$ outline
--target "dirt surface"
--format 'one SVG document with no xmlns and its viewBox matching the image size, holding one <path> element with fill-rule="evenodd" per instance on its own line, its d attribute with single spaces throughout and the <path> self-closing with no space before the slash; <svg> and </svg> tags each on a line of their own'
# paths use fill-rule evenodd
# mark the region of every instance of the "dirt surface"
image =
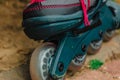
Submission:
<svg viewBox="0 0 120 80">
<path fill-rule="evenodd" d="M 120 59 L 116 59 L 118 60 L 113 60 L 109 62 L 106 62 L 100 69 L 96 70 L 91 70 L 86 68 L 82 70 L 82 71 L 77 73 L 72 77 L 67 78 L 66 80 L 120 80 L 120 66 L 119 68 L 120 64 Z"/>
<path fill-rule="evenodd" d="M 120 0 L 114 0 L 118 3 L 120 3 Z"/>
<path fill-rule="evenodd" d="M 38 45 L 37 42 L 34 41 L 27 38 L 25 34 L 24 35 L 23 30 L 21 26 L 22 18 L 22 12 L 24 5 L 24 3 L 23 2 L 19 2 L 19 0 L 11 1 L 13 0 L 3 0 L 3 1 L 1 0 L 0 3 L 0 71 L 4 70 L 8 70 L 26 62 L 28 54 L 27 56 L 28 52 L 29 53 Z"/>
<path fill-rule="evenodd" d="M 112 60 L 110 60 L 104 63 L 104 65 L 97 70 L 92 70 L 87 67 L 85 67 L 80 71 L 78 72 L 74 75 L 71 77 L 69 76 L 65 79 L 68 80 L 120 80 L 120 66 L 119 68 L 120 64 L 120 54 L 118 55 L 119 57 L 114 58 L 116 57 L 112 57 Z"/>
</svg>

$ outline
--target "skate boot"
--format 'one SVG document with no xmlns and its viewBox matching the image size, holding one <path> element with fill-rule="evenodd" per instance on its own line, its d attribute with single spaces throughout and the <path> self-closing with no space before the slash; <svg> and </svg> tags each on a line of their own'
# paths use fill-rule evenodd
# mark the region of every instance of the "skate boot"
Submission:
<svg viewBox="0 0 120 80">
<path fill-rule="evenodd" d="M 101 5 L 102 0 L 99 1 L 95 0 L 87 0 L 83 1 L 86 3 L 83 3 L 79 2 L 84 0 L 81 0 L 49 0 L 45 0 L 47 1 L 41 0 L 33 0 L 26 8 L 23 13 L 23 22 L 24 30 L 27 36 L 35 40 L 46 39 L 50 38 L 51 36 L 55 36 L 56 34 L 60 34 L 62 32 L 72 29 L 76 27 L 75 24 L 82 22 L 83 18 L 83 17 L 85 18 L 84 21 L 86 24 L 86 25 L 89 24 L 88 20 L 86 19 L 87 15 L 85 11 L 85 8 L 88 9 L 88 15 L 92 15 L 90 16 L 92 17 Z M 84 16 L 83 15 L 82 9 L 84 9 Z M 81 7 L 82 6 L 84 7 Z"/>
<path fill-rule="evenodd" d="M 75 72 L 79 70 L 85 62 L 87 50 L 88 51 L 90 52 L 89 47 L 91 44 L 94 46 L 90 48 L 94 48 L 94 53 L 98 49 L 99 49 L 102 43 L 102 39 L 103 35 L 107 30 L 111 30 L 116 25 L 113 17 L 114 17 L 110 9 L 106 4 L 106 0 L 32 0 L 30 4 L 26 7 L 23 13 L 23 23 L 24 31 L 29 38 L 36 40 L 44 40 L 44 43 L 33 52 L 30 63 L 30 70 L 31 76 L 33 80 L 65 80 L 65 76 L 68 69 L 69 69 Z M 96 43 L 96 47 L 92 44 Z"/>
</svg>

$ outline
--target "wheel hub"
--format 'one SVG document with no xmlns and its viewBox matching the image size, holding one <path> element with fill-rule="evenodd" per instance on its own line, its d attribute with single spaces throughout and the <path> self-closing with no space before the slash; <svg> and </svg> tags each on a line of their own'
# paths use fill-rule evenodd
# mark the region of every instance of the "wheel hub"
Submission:
<svg viewBox="0 0 120 80">
<path fill-rule="evenodd" d="M 42 67 L 41 72 L 43 80 L 54 80 L 52 78 L 50 79 L 49 75 L 49 71 L 51 64 L 51 63 L 53 59 L 55 49 L 53 48 L 51 48 L 47 50 L 44 52 L 44 54 L 42 58 L 43 62 L 40 66 Z"/>
<path fill-rule="evenodd" d="M 90 43 L 91 47 L 95 49 L 99 49 L 101 47 L 102 41 L 103 40 L 98 40 L 100 41 L 94 41 Z"/>
<path fill-rule="evenodd" d="M 75 57 L 72 61 L 74 64 L 79 66 L 80 65 L 84 62 L 86 55 L 87 54 L 83 55 L 79 55 Z"/>
</svg>

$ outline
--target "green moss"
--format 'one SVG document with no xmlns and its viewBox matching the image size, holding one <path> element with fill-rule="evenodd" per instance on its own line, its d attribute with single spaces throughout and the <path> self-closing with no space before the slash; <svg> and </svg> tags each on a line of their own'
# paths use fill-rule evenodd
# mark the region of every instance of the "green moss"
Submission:
<svg viewBox="0 0 120 80">
<path fill-rule="evenodd" d="M 99 69 L 103 64 L 103 62 L 99 60 L 95 59 L 93 61 L 92 59 L 89 63 L 90 69 L 95 70 Z"/>
</svg>

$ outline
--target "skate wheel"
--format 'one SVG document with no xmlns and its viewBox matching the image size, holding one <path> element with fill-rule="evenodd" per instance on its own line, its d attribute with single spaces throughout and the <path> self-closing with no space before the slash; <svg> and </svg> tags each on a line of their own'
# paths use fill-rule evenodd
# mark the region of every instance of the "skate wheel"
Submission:
<svg viewBox="0 0 120 80">
<path fill-rule="evenodd" d="M 88 47 L 87 53 L 92 55 L 97 53 L 101 48 L 103 40 L 95 40 L 97 41 L 92 41 Z"/>
<path fill-rule="evenodd" d="M 39 47 L 33 52 L 30 63 L 30 71 L 32 80 L 63 80 L 63 78 L 58 79 L 54 79 L 50 77 L 49 71 L 51 64 L 53 57 L 54 59 L 54 54 L 56 49 L 54 44 L 52 43 L 44 43 L 44 45 L 43 45 L 40 47 Z"/>
<path fill-rule="evenodd" d="M 69 65 L 69 70 L 73 72 L 76 72 L 81 69 L 83 65 L 86 60 L 86 56 L 88 56 L 86 54 L 84 55 L 75 56 L 75 57 L 71 62 L 70 67 Z"/>
<path fill-rule="evenodd" d="M 106 31 L 103 35 L 103 41 L 107 42 L 111 40 L 113 37 L 115 33 L 115 31 L 113 30 L 111 31 Z"/>
</svg>

